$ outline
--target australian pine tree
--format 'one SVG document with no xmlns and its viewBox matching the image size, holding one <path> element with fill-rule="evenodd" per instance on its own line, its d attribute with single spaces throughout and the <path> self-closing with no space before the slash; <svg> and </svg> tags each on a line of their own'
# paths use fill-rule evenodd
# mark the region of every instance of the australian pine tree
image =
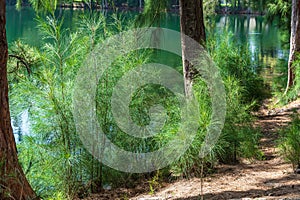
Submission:
<svg viewBox="0 0 300 200">
<path fill-rule="evenodd" d="M 196 41 L 203 46 L 205 46 L 206 37 L 205 30 L 203 12 L 203 0 L 180 0 L 180 23 L 181 33 L 185 34 Z M 198 72 L 194 68 L 191 63 L 186 60 L 186 54 L 194 50 L 188 46 L 187 42 L 183 36 L 181 42 L 182 50 L 183 70 L 185 86 L 185 91 L 187 95 L 190 95 L 192 91 L 192 85 L 193 79 Z"/>
<path fill-rule="evenodd" d="M 200 44 L 205 47 L 206 36 L 205 31 L 203 12 L 203 0 L 179 0 L 180 12 L 180 25 L 181 33 L 191 38 L 196 41 Z M 146 0 L 145 3 L 145 8 L 143 14 L 137 19 L 143 23 L 141 24 L 146 24 L 152 26 L 154 22 L 159 21 L 154 18 L 159 18 L 159 13 L 166 11 L 167 5 L 172 1 L 168 0 Z M 186 55 L 192 53 L 193 49 L 189 47 L 184 37 L 182 37 L 181 42 L 182 49 L 183 69 L 185 88 L 186 95 L 190 95 L 192 90 L 192 84 L 194 76 L 199 73 L 186 59 Z"/>
<path fill-rule="evenodd" d="M 21 167 L 19 164 L 16 146 L 11 124 L 8 99 L 8 91 L 7 70 L 8 48 L 6 36 L 6 0 L 0 0 L 0 200 L 12 199 L 25 200 L 32 199 L 36 199 L 36 196 L 30 185 L 27 180 Z"/>
<path fill-rule="evenodd" d="M 296 58 L 297 54 L 299 54 L 300 52 L 300 1 L 298 0 L 292 0 L 292 7 L 291 26 L 290 46 L 290 51 L 288 65 L 288 78 L 287 85 L 285 93 L 287 93 L 288 89 L 292 86 L 294 85 L 295 74 L 295 70 L 293 68 L 293 64 Z"/>
</svg>

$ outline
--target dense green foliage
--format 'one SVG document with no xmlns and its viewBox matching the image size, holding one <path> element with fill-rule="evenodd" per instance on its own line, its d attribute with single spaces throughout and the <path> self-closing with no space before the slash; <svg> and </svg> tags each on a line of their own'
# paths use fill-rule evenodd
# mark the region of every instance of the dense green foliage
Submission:
<svg viewBox="0 0 300 200">
<path fill-rule="evenodd" d="M 50 18 L 45 20 L 39 19 L 39 29 L 43 36 L 43 47 L 39 49 L 31 47 L 19 41 L 11 48 L 11 54 L 19 56 L 24 62 L 12 57 L 9 64 L 10 70 L 12 115 L 17 116 L 24 110 L 28 110 L 30 114 L 30 135 L 23 136 L 22 142 L 18 144 L 19 152 L 19 157 L 27 176 L 38 195 L 48 199 L 72 198 L 77 195 L 82 196 L 91 192 L 97 192 L 105 185 L 111 185 L 116 188 L 124 184 L 130 186 L 140 176 L 118 172 L 103 165 L 86 151 L 76 133 L 72 110 L 72 94 L 76 73 L 87 54 L 98 44 L 113 34 L 128 28 L 121 19 L 114 14 L 110 20 L 99 14 L 83 17 L 76 31 L 72 33 L 68 30 L 62 28 L 63 21 Z M 250 112 L 253 106 L 252 102 L 259 99 L 254 88 L 262 83 L 255 73 L 249 68 L 250 62 L 247 48 L 234 46 L 234 41 L 228 41 L 229 35 L 216 42 L 213 38 L 208 44 L 210 53 L 221 71 L 226 89 L 227 97 L 227 116 L 225 126 L 220 140 L 209 156 L 201 160 L 198 155 L 210 121 L 211 109 L 210 97 L 205 83 L 200 79 L 196 81 L 194 88 L 201 112 L 199 119 L 200 126 L 195 139 L 188 151 L 171 166 L 159 172 L 156 176 L 164 176 L 165 172 L 171 172 L 172 176 L 187 176 L 200 175 L 201 165 L 205 165 L 205 172 L 209 172 L 217 162 L 231 163 L 237 162 L 239 158 L 262 158 L 261 152 L 257 148 L 259 132 L 251 127 L 252 118 Z M 154 52 L 146 50 L 133 52 L 117 59 L 103 77 L 98 84 L 97 103 L 97 112 L 99 121 L 107 135 L 114 143 L 123 148 L 135 152 L 149 152 L 159 148 L 170 141 L 178 129 L 179 114 L 177 100 L 173 96 L 171 92 L 158 85 L 150 85 L 137 91 L 130 106 L 131 116 L 139 125 L 146 125 L 149 121 L 148 111 L 151 106 L 155 104 L 163 105 L 170 117 L 160 133 L 151 139 L 139 139 L 129 136 L 118 127 L 112 116 L 111 111 L 110 99 L 114 86 L 121 77 L 135 66 L 152 61 Z M 150 189 L 156 181 L 151 180 Z"/>
<path fill-rule="evenodd" d="M 294 170 L 298 167 L 300 166 L 300 122 L 299 115 L 295 112 L 292 121 L 287 128 L 281 131 L 281 136 L 279 140 L 278 141 L 281 154 L 292 164 Z"/>
<path fill-rule="evenodd" d="M 251 62 L 251 57 L 248 46 L 239 44 L 234 37 L 234 35 L 229 33 L 230 34 L 223 33 L 220 41 L 212 41 L 209 45 L 209 49 L 212 53 L 213 59 L 216 63 L 221 69 L 221 71 L 225 77 L 231 77 L 235 80 L 239 81 L 239 85 L 244 88 L 239 92 L 241 92 L 242 102 L 250 103 L 253 101 L 259 101 L 265 98 L 267 94 L 266 87 L 264 84 L 263 79 L 257 75 L 255 68 Z"/>
<path fill-rule="evenodd" d="M 252 157 L 261 158 L 261 153 L 258 149 L 259 131 L 254 129 L 251 124 L 253 120 L 250 111 L 255 108 L 257 103 L 259 105 L 262 98 L 266 95 L 265 91 L 266 87 L 261 79 L 251 68 L 250 56 L 248 48 L 237 45 L 233 35 L 224 33 L 220 40 L 215 43 L 213 39 L 208 46 L 210 47 L 211 55 L 213 59 L 219 67 L 222 75 L 224 78 L 224 82 L 227 93 L 227 113 L 225 125 L 220 141 L 220 146 L 225 149 L 224 154 L 220 156 L 224 162 L 236 162 L 238 157 L 245 157 L 249 158 Z"/>
<path fill-rule="evenodd" d="M 277 65 L 275 69 L 276 74 L 277 73 L 281 75 L 274 78 L 273 89 L 275 96 L 277 96 L 282 104 L 286 104 L 292 101 L 297 99 L 299 97 L 300 79 L 299 81 L 300 69 L 299 67 L 300 63 L 299 55 L 297 55 L 295 60 L 292 65 L 293 68 L 295 73 L 295 78 L 294 83 L 295 83 L 289 90 L 286 95 L 282 96 L 282 92 L 286 86 L 287 76 L 286 78 L 287 70 L 287 61 L 282 59 L 277 61 Z"/>
<path fill-rule="evenodd" d="M 274 1 L 269 3 L 268 6 L 268 17 L 271 18 L 275 16 L 280 16 L 281 24 L 282 26 L 282 24 L 288 27 L 290 27 L 291 13 L 291 1 L 289 0 L 276 0 Z"/>
<path fill-rule="evenodd" d="M 29 111 L 30 123 L 30 134 L 21 137 L 22 141 L 18 144 L 19 158 L 27 177 L 37 194 L 45 199 L 71 199 L 76 196 L 82 197 L 90 193 L 99 192 L 106 186 L 118 187 L 123 186 L 131 187 L 137 181 L 147 178 L 152 193 L 161 178 L 199 176 L 203 173 L 210 173 L 217 163 L 237 163 L 241 158 L 254 159 L 263 159 L 263 154 L 258 147 L 260 136 L 260 131 L 252 126 L 254 118 L 251 113 L 266 96 L 266 88 L 258 73 L 252 65 L 248 46 L 239 45 L 232 34 L 224 33 L 222 37 L 211 35 L 207 43 L 207 49 L 220 71 L 226 90 L 227 113 L 224 128 L 217 144 L 205 159 L 200 159 L 199 151 L 205 138 L 211 115 L 211 100 L 206 84 L 200 77 L 196 79 L 193 87 L 201 112 L 199 118 L 199 128 L 192 144 L 188 150 L 170 166 L 153 174 L 145 174 L 139 175 L 119 172 L 104 165 L 96 159 L 84 148 L 75 128 L 72 103 L 74 84 L 74 80 L 85 58 L 96 46 L 109 37 L 114 34 L 130 28 L 131 22 L 124 22 L 122 16 L 114 15 L 107 17 L 99 13 L 84 16 L 74 30 L 63 29 L 63 20 L 50 17 L 45 19 L 39 18 L 39 30 L 43 37 L 42 48 L 31 47 L 18 40 L 10 49 L 9 73 L 10 85 L 10 100 L 13 115 L 17 121 L 24 110 Z M 149 152 L 159 149 L 170 141 L 179 128 L 180 115 L 178 99 L 167 89 L 159 85 L 151 84 L 143 87 L 136 91 L 129 106 L 132 119 L 139 125 L 148 125 L 150 121 L 149 110 L 153 105 L 160 104 L 165 108 L 168 119 L 160 133 L 151 138 L 141 139 L 130 136 L 120 128 L 113 117 L 110 99 L 114 88 L 121 77 L 136 66 L 155 61 L 169 62 L 158 59 L 166 56 L 165 52 L 150 50 L 132 52 L 115 60 L 112 67 L 104 73 L 98 84 L 97 97 L 97 117 L 107 137 L 116 145 L 126 150 L 134 152 Z M 294 166 L 299 164 L 298 118 L 296 118 L 280 142 L 281 151 Z M 266 10 L 268 1 L 252 0 L 236 1 L 232 0 L 226 5 L 233 9 L 241 9 L 252 8 L 262 12 Z M 148 0 L 144 11 L 145 19 L 160 19 L 155 17 L 165 11 L 165 8 L 178 2 L 159 1 L 159 6 Z M 128 5 L 134 7 L 138 6 L 135 1 L 108 1 L 111 5 L 120 6 Z M 177 65 L 176 70 L 182 74 L 181 58 L 169 56 Z M 216 1 L 206 1 L 207 10 L 215 11 Z M 276 13 L 280 12 L 286 14 L 286 10 L 279 10 L 271 3 L 269 7 Z M 57 2 L 53 1 L 51 5 L 42 5 L 42 7 L 55 7 Z M 156 21 L 144 21 L 143 24 L 155 24 Z M 39 1 L 34 1 L 36 9 L 40 7 Z M 300 87 L 295 86 L 294 92 Z M 295 66 L 300 65 L 296 61 Z"/>
<path fill-rule="evenodd" d="M 18 79 L 18 83 L 11 85 L 12 89 L 11 102 L 15 110 L 16 114 L 20 112 L 24 109 L 28 109 L 30 114 L 31 128 L 31 136 L 24 136 L 23 142 L 19 145 L 20 153 L 20 159 L 24 166 L 27 172 L 27 176 L 37 193 L 46 197 L 62 196 L 72 198 L 83 186 L 85 190 L 96 188 L 102 185 L 102 180 L 99 181 L 99 164 L 85 151 L 75 130 L 72 111 L 72 95 L 75 76 L 83 60 L 95 44 L 111 34 L 118 24 L 116 17 L 114 25 L 106 25 L 105 18 L 101 15 L 88 18 L 83 18 L 83 22 L 76 33 L 71 33 L 67 30 L 62 30 L 62 21 L 58 22 L 56 19 L 48 18 L 44 21 L 40 18 L 39 27 L 45 42 L 41 50 L 35 50 L 35 55 L 39 55 L 35 64 L 31 66 L 31 71 L 30 75 L 22 72 L 22 68 L 16 73 L 11 74 L 12 81 Z M 25 45 L 21 45 L 18 41 L 15 48 L 20 49 L 13 52 L 19 55 L 22 53 L 22 48 L 29 48 Z M 21 105 L 18 103 L 21 99 L 25 99 Z M 133 59 L 129 64 L 135 66 Z M 14 66 L 14 62 L 9 66 Z"/>
</svg>

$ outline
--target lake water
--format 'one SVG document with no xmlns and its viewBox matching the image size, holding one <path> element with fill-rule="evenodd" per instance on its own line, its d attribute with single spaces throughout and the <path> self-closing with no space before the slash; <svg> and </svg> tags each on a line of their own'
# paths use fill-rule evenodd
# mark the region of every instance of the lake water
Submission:
<svg viewBox="0 0 300 200">
<path fill-rule="evenodd" d="M 281 41 L 282 34 L 278 28 L 266 20 L 261 16 L 217 16 L 215 19 L 215 25 L 213 29 L 217 36 L 222 35 L 224 31 L 233 33 L 236 37 L 238 42 L 242 44 L 247 44 L 251 53 L 253 65 L 262 69 L 261 72 L 266 77 L 271 74 L 270 70 L 274 67 L 278 58 L 287 60 L 288 56 L 288 50 L 286 49 Z M 38 32 L 36 19 L 34 11 L 30 8 L 24 8 L 20 11 L 16 11 L 15 7 L 7 7 L 7 36 L 9 44 L 19 39 L 21 39 L 30 45 L 39 46 L 41 37 Z M 74 11 L 70 10 L 63 10 L 61 14 L 64 16 L 64 26 L 71 29 L 74 28 L 80 19 L 80 15 L 85 12 L 78 10 Z M 167 28 L 179 31 L 180 27 L 179 24 L 180 20 L 178 15 L 173 13 L 174 14 L 166 14 L 165 19 L 161 22 L 161 26 Z M 28 132 L 28 128 L 26 124 L 28 125 L 28 114 L 26 111 L 21 116 L 21 118 L 18 123 L 20 125 L 15 125 L 15 133 L 19 131 L 16 127 L 23 129 L 23 132 Z M 124 16 L 131 18 L 138 13 L 126 12 Z M 109 15 L 111 13 L 104 13 Z"/>
<path fill-rule="evenodd" d="M 265 20 L 265 18 L 261 16 L 247 16 L 245 15 L 241 16 L 235 15 L 237 16 L 217 16 L 215 20 L 216 24 L 214 30 L 217 34 L 224 31 L 234 33 L 241 44 L 248 44 L 250 50 L 252 55 L 252 60 L 259 65 L 267 66 L 271 66 L 275 63 L 273 59 L 281 58 L 286 59 L 288 55 L 287 49 L 284 49 L 280 38 L 282 34 L 278 28 L 278 27 Z M 21 39 L 28 43 L 28 44 L 38 46 L 40 43 L 40 37 L 38 32 L 36 19 L 34 11 L 30 7 L 23 8 L 20 12 L 16 11 L 15 7 L 7 7 L 7 34 L 8 42 L 11 43 L 16 40 Z M 80 20 L 80 16 L 85 12 L 78 10 L 73 11 L 71 10 L 63 10 L 62 15 L 64 18 L 64 26 L 69 28 L 72 30 Z M 178 14 L 166 14 L 165 19 L 161 22 L 161 26 L 167 28 L 179 31 L 180 29 L 179 24 L 180 20 Z M 126 12 L 123 15 L 129 18 L 138 13 Z"/>
</svg>

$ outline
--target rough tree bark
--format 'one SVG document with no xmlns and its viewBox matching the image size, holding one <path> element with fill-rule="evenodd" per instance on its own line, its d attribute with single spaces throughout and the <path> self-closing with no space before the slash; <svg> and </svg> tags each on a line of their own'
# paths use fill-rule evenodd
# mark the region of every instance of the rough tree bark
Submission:
<svg viewBox="0 0 300 200">
<path fill-rule="evenodd" d="M 293 63 L 295 60 L 297 55 L 300 51 L 300 1 L 298 0 L 292 0 L 292 8 L 291 27 L 290 46 L 290 51 L 288 65 L 288 77 L 287 86 L 285 91 L 285 95 L 287 93 L 290 87 L 294 85 L 295 73 L 293 69 Z"/>
<path fill-rule="evenodd" d="M 205 46 L 205 42 L 206 38 L 204 22 L 203 13 L 203 0 L 180 0 L 180 21 L 181 33 L 186 35 L 198 42 L 203 46 Z M 197 72 L 193 67 L 186 59 L 186 55 L 189 50 L 188 44 L 182 36 L 181 40 L 182 46 L 182 52 L 183 68 L 185 87 L 185 92 L 187 96 L 191 95 L 192 89 L 192 85 L 193 79 Z"/>
<path fill-rule="evenodd" d="M 5 14 L 6 14 L 5 4 L 5 0 L 0 0 L 0 200 L 13 199 L 24 200 L 33 199 L 36 197 L 34 192 L 30 186 L 18 162 L 17 151 L 12 129 L 11 125 L 9 109 L 8 98 L 7 66 L 8 53 L 8 49 L 6 37 L 6 32 L 5 28 L 6 22 Z"/>
</svg>

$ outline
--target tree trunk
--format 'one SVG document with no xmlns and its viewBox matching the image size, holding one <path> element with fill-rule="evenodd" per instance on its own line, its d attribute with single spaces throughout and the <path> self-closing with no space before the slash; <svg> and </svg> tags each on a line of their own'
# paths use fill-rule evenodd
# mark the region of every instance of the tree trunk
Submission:
<svg viewBox="0 0 300 200">
<path fill-rule="evenodd" d="M 26 200 L 30 199 L 34 199 L 36 195 L 30 186 L 18 162 L 17 151 L 12 129 L 11 125 L 9 109 L 8 100 L 8 93 L 7 70 L 8 47 L 7 45 L 5 25 L 6 25 L 6 20 L 5 16 L 6 12 L 5 4 L 5 0 L 0 0 L 0 200 L 9 199 Z"/>
<path fill-rule="evenodd" d="M 292 66 L 294 61 L 295 61 L 297 53 L 299 53 L 300 51 L 300 5 L 300 1 L 298 0 L 292 0 L 292 8 L 291 27 L 290 47 L 290 51 L 288 65 L 288 78 L 287 85 L 285 93 L 286 94 L 290 87 L 294 85 L 295 73 Z"/>
<path fill-rule="evenodd" d="M 198 42 L 203 46 L 205 46 L 205 42 L 206 38 L 204 23 L 203 12 L 203 0 L 180 0 L 180 21 L 181 33 L 186 35 Z M 185 87 L 185 92 L 187 96 L 192 95 L 192 82 L 194 77 L 198 72 L 194 70 L 192 65 L 185 59 L 188 51 L 190 50 L 183 36 L 181 39 L 182 47 L 182 52 L 183 68 Z"/>
</svg>

